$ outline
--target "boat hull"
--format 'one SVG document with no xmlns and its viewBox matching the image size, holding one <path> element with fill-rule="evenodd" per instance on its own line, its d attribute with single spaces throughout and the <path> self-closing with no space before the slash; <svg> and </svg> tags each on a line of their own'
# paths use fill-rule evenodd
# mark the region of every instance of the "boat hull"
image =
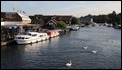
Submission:
<svg viewBox="0 0 122 70">
<path fill-rule="evenodd" d="M 17 44 L 29 44 L 34 43 L 39 41 L 37 40 L 15 40 Z"/>
<path fill-rule="evenodd" d="M 28 44 L 37 42 L 42 41 L 49 39 L 49 36 L 45 33 L 39 33 L 35 32 L 37 33 L 31 32 L 30 31 L 30 35 L 17 35 L 14 40 L 15 40 L 17 44 Z M 32 33 L 33 33 L 33 34 L 32 35 Z M 34 37 L 34 35 L 35 35 L 35 36 Z"/>
</svg>

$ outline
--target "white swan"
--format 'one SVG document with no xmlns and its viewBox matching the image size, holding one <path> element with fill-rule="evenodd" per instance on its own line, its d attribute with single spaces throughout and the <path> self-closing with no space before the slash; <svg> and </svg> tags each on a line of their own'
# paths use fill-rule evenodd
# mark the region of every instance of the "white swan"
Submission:
<svg viewBox="0 0 122 70">
<path fill-rule="evenodd" d="M 91 52 L 95 53 L 98 51 L 94 50 Z"/>
<path fill-rule="evenodd" d="M 115 42 L 113 39 L 111 42 Z"/>
<path fill-rule="evenodd" d="M 70 67 L 72 64 L 71 59 L 69 64 L 68 62 L 66 65 L 66 66 Z"/>
<path fill-rule="evenodd" d="M 115 40 L 107 40 L 110 42 L 115 42 Z"/>
<path fill-rule="evenodd" d="M 86 49 L 89 47 L 86 46 L 82 48 Z"/>
</svg>

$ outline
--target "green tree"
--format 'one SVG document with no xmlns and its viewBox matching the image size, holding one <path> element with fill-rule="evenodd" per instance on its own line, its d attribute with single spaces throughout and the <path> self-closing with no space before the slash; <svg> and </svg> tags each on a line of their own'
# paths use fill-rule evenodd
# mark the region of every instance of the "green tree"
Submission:
<svg viewBox="0 0 122 70">
<path fill-rule="evenodd" d="M 57 26 L 57 27 L 61 29 L 65 29 L 66 27 L 66 23 L 63 21 L 58 21 Z"/>
<path fill-rule="evenodd" d="M 38 19 L 37 22 L 40 26 L 41 28 L 44 24 L 44 23 L 43 19 Z"/>
<path fill-rule="evenodd" d="M 112 23 L 116 22 L 117 18 L 116 12 L 114 10 L 112 13 L 108 14 L 109 18 L 110 18 L 109 22 Z"/>
<path fill-rule="evenodd" d="M 33 19 L 31 23 L 34 24 L 39 24 L 41 28 L 44 24 L 44 23 L 43 19 Z"/>
<path fill-rule="evenodd" d="M 120 12 L 117 16 L 118 20 L 117 19 L 118 24 L 121 24 L 121 14 Z"/>
<path fill-rule="evenodd" d="M 113 24 L 114 28 L 115 27 L 119 24 L 115 22 Z"/>
<path fill-rule="evenodd" d="M 80 24 L 80 20 L 78 18 L 74 17 L 73 16 L 71 23 L 73 25 L 78 24 L 79 25 Z"/>
</svg>

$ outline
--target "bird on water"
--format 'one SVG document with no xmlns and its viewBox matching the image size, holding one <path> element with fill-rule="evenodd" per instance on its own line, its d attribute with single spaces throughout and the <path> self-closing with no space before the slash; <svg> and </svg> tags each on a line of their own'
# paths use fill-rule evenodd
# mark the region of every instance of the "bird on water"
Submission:
<svg viewBox="0 0 122 70">
<path fill-rule="evenodd" d="M 70 62 L 65 65 L 68 67 L 70 67 L 72 64 L 71 59 Z"/>
</svg>

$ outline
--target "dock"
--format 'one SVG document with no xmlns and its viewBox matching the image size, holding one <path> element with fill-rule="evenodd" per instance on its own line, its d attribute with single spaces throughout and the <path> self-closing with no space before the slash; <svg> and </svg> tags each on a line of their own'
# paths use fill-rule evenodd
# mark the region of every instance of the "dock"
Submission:
<svg viewBox="0 0 122 70">
<path fill-rule="evenodd" d="M 1 46 L 4 46 L 9 45 L 16 42 L 14 41 L 16 40 L 8 40 L 10 41 L 1 42 Z"/>
</svg>

